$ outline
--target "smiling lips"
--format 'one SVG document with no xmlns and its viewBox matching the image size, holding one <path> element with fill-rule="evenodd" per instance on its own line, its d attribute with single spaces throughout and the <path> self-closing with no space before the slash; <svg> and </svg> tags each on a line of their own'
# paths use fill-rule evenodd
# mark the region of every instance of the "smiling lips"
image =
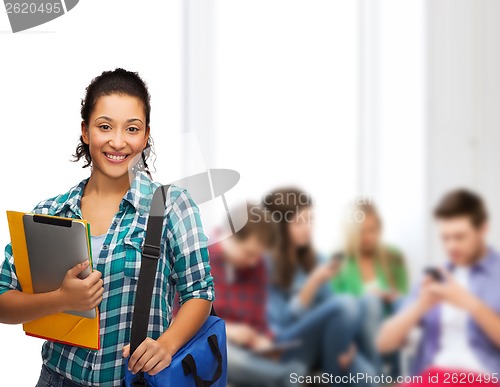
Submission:
<svg viewBox="0 0 500 387">
<path fill-rule="evenodd" d="M 116 153 L 108 153 L 104 152 L 106 159 L 112 163 L 120 163 L 124 161 L 129 155 L 128 154 Z"/>
</svg>

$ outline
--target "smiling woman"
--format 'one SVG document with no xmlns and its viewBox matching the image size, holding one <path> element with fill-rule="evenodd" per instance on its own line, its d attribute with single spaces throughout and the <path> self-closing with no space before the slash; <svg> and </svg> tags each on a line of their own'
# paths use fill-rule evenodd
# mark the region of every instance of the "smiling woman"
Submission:
<svg viewBox="0 0 500 387">
<path fill-rule="evenodd" d="M 149 335 L 130 356 L 130 328 L 141 257 L 150 205 L 154 192 L 161 184 L 152 180 L 147 167 L 148 149 L 151 145 L 150 128 L 150 97 L 147 86 L 137 73 L 118 69 L 104 72 L 90 82 L 81 105 L 81 137 L 74 156 L 76 161 L 85 159 L 84 167 L 91 167 L 90 177 L 85 179 L 65 193 L 39 203 L 34 209 L 35 213 L 88 220 L 91 227 L 94 271 L 84 280 L 78 278 L 78 274 L 88 266 L 78 265 L 69 270 L 60 288 L 52 292 L 33 294 L 23 293 L 18 281 L 11 246 L 7 246 L 5 253 L 6 259 L 0 267 L 0 323 L 17 324 L 67 310 L 89 310 L 99 305 L 101 348 L 97 351 L 49 341 L 44 342 L 42 352 L 43 366 L 37 387 L 48 387 L 56 384 L 72 386 L 89 385 L 119 385 L 124 375 L 125 358 L 129 357 L 128 365 L 133 374 L 140 371 L 155 375 L 169 365 L 173 356 L 199 329 L 207 319 L 214 296 L 213 285 L 208 258 L 207 239 L 203 231 L 198 208 L 186 189 L 171 184 L 166 194 L 166 206 L 161 241 L 161 252 L 158 264 L 158 276 L 153 293 Z M 180 297 L 181 305 L 174 322 L 171 322 L 174 296 L 177 291 Z"/>
</svg>

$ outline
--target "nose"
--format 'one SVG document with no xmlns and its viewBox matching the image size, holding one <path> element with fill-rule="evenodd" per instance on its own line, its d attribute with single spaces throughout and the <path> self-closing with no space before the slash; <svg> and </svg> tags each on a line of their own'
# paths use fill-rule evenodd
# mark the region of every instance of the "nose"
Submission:
<svg viewBox="0 0 500 387">
<path fill-rule="evenodd" d="M 123 134 L 121 130 L 114 130 L 111 139 L 110 138 L 109 143 L 110 145 L 113 149 L 118 150 L 122 149 L 126 147 L 126 142 Z"/>
</svg>

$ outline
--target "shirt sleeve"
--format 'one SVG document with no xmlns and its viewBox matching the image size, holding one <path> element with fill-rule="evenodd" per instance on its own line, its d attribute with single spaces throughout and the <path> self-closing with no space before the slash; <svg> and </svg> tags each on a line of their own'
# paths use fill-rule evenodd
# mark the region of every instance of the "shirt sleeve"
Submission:
<svg viewBox="0 0 500 387">
<path fill-rule="evenodd" d="M 20 283 L 18 281 L 17 277 L 13 258 L 12 247 L 10 243 L 5 247 L 5 259 L 2 264 L 0 268 L 0 295 L 10 290 L 17 290 L 22 291 Z"/>
<path fill-rule="evenodd" d="M 188 300 L 192 298 L 205 299 L 213 302 L 215 298 L 213 280 L 210 270 L 208 247 L 208 239 L 203 230 L 199 210 L 187 190 L 181 189 L 178 195 L 174 200 L 172 209 L 169 214 L 168 219 L 168 228 L 171 232 L 167 239 L 169 241 L 174 260 L 172 277 L 175 283 L 181 305 Z"/>
<path fill-rule="evenodd" d="M 407 294 L 409 291 L 409 283 L 408 272 L 405 264 L 405 260 L 403 256 L 401 256 L 401 259 L 400 264 L 395 267 L 395 277 L 398 290 L 401 294 Z"/>
<path fill-rule="evenodd" d="M 415 303 L 418 298 L 420 290 L 420 285 L 414 285 L 408 294 L 402 297 L 397 305 L 397 308 L 396 308 L 398 312 L 402 311 L 410 306 Z"/>
</svg>

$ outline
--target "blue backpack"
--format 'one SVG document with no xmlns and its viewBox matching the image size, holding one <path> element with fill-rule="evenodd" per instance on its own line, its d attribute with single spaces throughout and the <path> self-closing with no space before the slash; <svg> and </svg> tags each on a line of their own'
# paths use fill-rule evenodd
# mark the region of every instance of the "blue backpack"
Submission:
<svg viewBox="0 0 500 387">
<path fill-rule="evenodd" d="M 206 387 L 225 387 L 227 383 L 227 364 L 226 333 L 224 321 L 217 316 L 213 308 L 211 314 L 195 336 L 182 347 L 173 357 L 170 365 L 154 376 L 141 372 L 134 374 L 128 370 L 128 358 L 125 365 L 125 376 L 122 382 L 122 387 L 173 387 L 183 386 Z M 130 346 L 131 355 L 146 338 L 149 319 L 152 295 L 158 260 L 160 256 L 160 249 L 166 193 L 169 186 L 162 186 L 157 188 L 153 196 L 147 227 L 137 287 L 131 331 Z"/>
</svg>

